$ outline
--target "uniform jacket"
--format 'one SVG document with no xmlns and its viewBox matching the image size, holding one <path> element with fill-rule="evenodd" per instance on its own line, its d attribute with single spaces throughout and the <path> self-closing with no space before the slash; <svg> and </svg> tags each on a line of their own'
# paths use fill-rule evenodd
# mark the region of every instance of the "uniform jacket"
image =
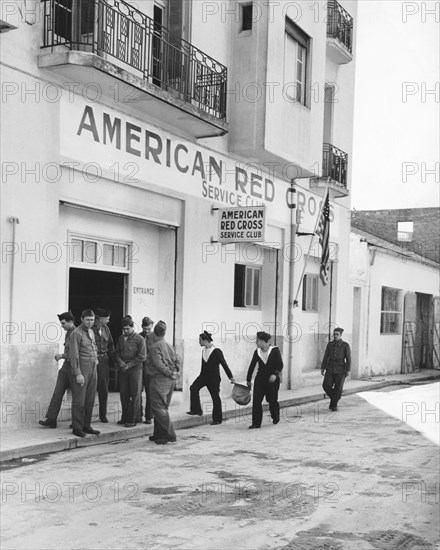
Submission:
<svg viewBox="0 0 440 550">
<path fill-rule="evenodd" d="M 94 337 L 93 331 L 92 330 L 93 338 L 89 335 L 89 330 L 82 324 L 70 333 L 68 344 L 69 350 L 69 356 L 73 375 L 76 376 L 82 374 L 81 369 L 81 363 L 84 362 L 85 364 L 92 363 L 97 364 L 97 348 Z"/>
<path fill-rule="evenodd" d="M 151 340 L 151 345 L 149 346 L 147 362 L 147 374 L 153 377 L 162 376 L 175 379 L 180 369 L 180 359 L 172 346 L 165 341 L 163 337 L 157 337 L 155 334 Z"/>
<path fill-rule="evenodd" d="M 227 364 L 222 351 L 218 348 L 214 348 L 210 354 L 208 359 L 209 360 L 205 361 L 202 354 L 201 367 L 201 371 L 200 375 L 207 378 L 216 379 L 220 380 L 220 369 L 219 367 L 221 364 L 225 372 L 229 379 L 233 378 L 232 373 Z"/>
<path fill-rule="evenodd" d="M 351 350 L 349 344 L 340 339 L 338 343 L 334 340 L 327 344 L 321 367 L 322 370 L 331 370 L 336 374 L 348 373 L 351 369 Z"/>
<path fill-rule="evenodd" d="M 74 325 L 72 328 L 67 331 L 66 332 L 64 344 L 64 352 L 61 357 L 65 360 L 64 363 L 70 366 L 69 345 L 70 337 L 73 331 L 76 327 Z"/>
<path fill-rule="evenodd" d="M 130 368 L 142 365 L 146 357 L 146 347 L 144 338 L 135 332 L 128 336 L 120 335 L 116 348 L 116 359 L 119 364 L 123 363 Z"/>
<path fill-rule="evenodd" d="M 146 358 L 143 364 L 145 368 L 146 367 L 148 358 L 149 350 L 153 342 L 154 338 L 154 333 L 151 333 L 147 336 L 143 331 L 138 334 L 145 340 L 146 348 Z"/>
<path fill-rule="evenodd" d="M 91 327 L 95 335 L 95 339 L 97 346 L 99 356 L 100 355 L 108 353 L 110 356 L 114 355 L 115 348 L 112 336 L 109 327 L 106 325 L 100 325 L 96 323 Z M 101 333 L 100 335 L 99 330 Z"/>
<path fill-rule="evenodd" d="M 251 381 L 252 375 L 255 368 L 258 364 L 258 369 L 257 376 L 267 379 L 273 374 L 278 377 L 283 368 L 283 362 L 281 353 L 278 347 L 274 346 L 270 350 L 267 362 L 265 364 L 260 356 L 258 348 L 255 350 L 247 374 L 247 382 Z"/>
</svg>

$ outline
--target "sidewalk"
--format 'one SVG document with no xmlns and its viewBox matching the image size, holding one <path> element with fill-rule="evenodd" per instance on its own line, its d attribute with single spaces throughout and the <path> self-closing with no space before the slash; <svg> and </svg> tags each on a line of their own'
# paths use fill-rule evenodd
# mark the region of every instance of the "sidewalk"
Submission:
<svg viewBox="0 0 440 550">
<path fill-rule="evenodd" d="M 9 460 L 82 447 L 126 440 L 149 435 L 153 432 L 153 425 L 138 424 L 135 428 L 125 428 L 115 424 L 119 418 L 119 393 L 110 393 L 109 411 L 113 411 L 108 415 L 109 423 L 105 425 L 95 418 L 92 425 L 102 433 L 98 436 L 88 436 L 84 438 L 78 438 L 73 436 L 69 427 L 70 419 L 58 422 L 58 429 L 44 428 L 38 425 L 24 425 L 18 429 L 2 430 L 0 450 L 0 463 Z M 347 395 L 364 391 L 369 391 L 393 385 L 414 383 L 433 380 L 440 380 L 440 370 L 423 370 L 415 373 L 394 375 L 361 380 L 348 380 L 345 385 L 343 395 Z M 211 422 L 211 401 L 207 400 L 203 405 L 205 413 L 202 417 L 185 415 L 189 404 L 183 401 L 183 393 L 175 392 L 170 409 L 171 418 L 176 429 L 188 428 Z M 305 403 L 322 400 L 325 396 L 320 384 L 291 390 L 284 390 L 279 392 L 279 401 L 282 408 L 301 405 Z M 250 424 L 251 406 L 243 407 L 236 405 L 231 398 L 222 399 L 225 419 L 248 417 Z M 265 403 L 264 410 L 269 407 Z"/>
</svg>

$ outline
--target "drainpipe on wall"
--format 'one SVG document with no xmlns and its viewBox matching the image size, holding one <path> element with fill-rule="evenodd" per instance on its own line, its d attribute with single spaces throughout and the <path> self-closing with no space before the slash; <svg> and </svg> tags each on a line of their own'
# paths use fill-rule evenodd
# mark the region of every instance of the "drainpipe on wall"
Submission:
<svg viewBox="0 0 440 550">
<path fill-rule="evenodd" d="M 9 305 L 9 323 L 12 324 L 13 320 L 13 305 L 14 299 L 13 295 L 14 287 L 15 267 L 16 237 L 16 225 L 20 223 L 18 218 L 14 217 L 10 217 L 8 221 L 12 224 L 12 246 L 11 269 L 10 278 Z M 8 337 L 8 343 L 11 344 L 12 340 L 13 333 L 10 329 Z"/>
<path fill-rule="evenodd" d="M 295 246 L 297 227 L 296 212 L 296 195 L 295 180 L 292 178 L 290 188 L 286 191 L 290 195 L 290 199 L 287 202 L 291 210 L 290 229 L 290 247 L 289 270 L 289 286 L 288 309 L 288 327 L 289 349 L 288 372 L 287 389 L 292 389 L 292 378 L 294 346 L 294 340 L 296 335 L 293 334 L 294 322 L 294 310 L 295 306 L 294 289 L 294 281 L 295 251 Z"/>
</svg>

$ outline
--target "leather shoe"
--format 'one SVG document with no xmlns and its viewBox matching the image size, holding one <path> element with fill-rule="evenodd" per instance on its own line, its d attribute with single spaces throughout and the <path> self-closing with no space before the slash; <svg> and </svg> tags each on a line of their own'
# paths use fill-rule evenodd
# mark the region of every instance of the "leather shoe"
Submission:
<svg viewBox="0 0 440 550">
<path fill-rule="evenodd" d="M 152 424 L 152 420 L 150 419 L 146 419 L 144 422 L 144 424 Z"/>
<path fill-rule="evenodd" d="M 102 423 L 108 423 L 108 421 L 107 417 L 101 417 L 100 420 Z"/>
<path fill-rule="evenodd" d="M 219 425 L 223 422 L 219 421 L 214 421 L 209 424 L 211 425 Z"/>
<path fill-rule="evenodd" d="M 81 438 L 86 437 L 86 433 L 84 431 L 80 430 L 76 430 L 75 428 L 72 432 L 74 436 L 81 437 Z"/>
<path fill-rule="evenodd" d="M 252 425 L 248 427 L 250 428 L 248 429 L 257 429 L 261 427 L 259 426 Z"/>
<path fill-rule="evenodd" d="M 125 422 L 124 427 L 128 428 L 137 426 L 136 425 L 136 423 L 126 423 Z"/>
<path fill-rule="evenodd" d="M 149 436 L 149 440 L 152 441 L 156 441 L 157 439 L 158 438 L 154 435 L 150 435 L 152 436 Z"/>
<path fill-rule="evenodd" d="M 277 418 L 273 419 L 273 424 L 278 424 L 280 420 L 280 418 Z"/>
<path fill-rule="evenodd" d="M 336 406 L 334 406 L 330 408 L 331 411 L 336 412 L 338 411 L 338 407 Z"/>
<path fill-rule="evenodd" d="M 49 420 L 47 417 L 44 421 L 42 420 L 39 421 L 39 424 L 44 427 L 55 428 L 57 427 L 57 425 L 56 421 Z"/>
<path fill-rule="evenodd" d="M 202 416 L 203 413 L 198 413 L 191 411 L 186 412 L 187 415 L 198 416 Z"/>
<path fill-rule="evenodd" d="M 70 429 L 73 429 L 73 425 L 71 423 L 69 426 Z"/>
<path fill-rule="evenodd" d="M 85 427 L 84 426 L 83 431 L 85 434 L 98 435 L 100 434 L 100 431 L 94 429 L 90 427 Z"/>
<path fill-rule="evenodd" d="M 119 425 L 125 425 L 126 422 L 121 420 L 116 423 Z"/>
</svg>

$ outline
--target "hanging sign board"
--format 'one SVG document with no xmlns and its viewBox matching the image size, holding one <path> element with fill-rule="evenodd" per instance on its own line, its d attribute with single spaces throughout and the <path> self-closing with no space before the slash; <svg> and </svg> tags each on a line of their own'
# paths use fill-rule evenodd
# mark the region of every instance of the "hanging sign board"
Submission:
<svg viewBox="0 0 440 550">
<path fill-rule="evenodd" d="M 218 242 L 261 242 L 265 240 L 266 210 L 265 206 L 251 207 L 244 207 L 222 208 L 218 209 Z"/>
</svg>

